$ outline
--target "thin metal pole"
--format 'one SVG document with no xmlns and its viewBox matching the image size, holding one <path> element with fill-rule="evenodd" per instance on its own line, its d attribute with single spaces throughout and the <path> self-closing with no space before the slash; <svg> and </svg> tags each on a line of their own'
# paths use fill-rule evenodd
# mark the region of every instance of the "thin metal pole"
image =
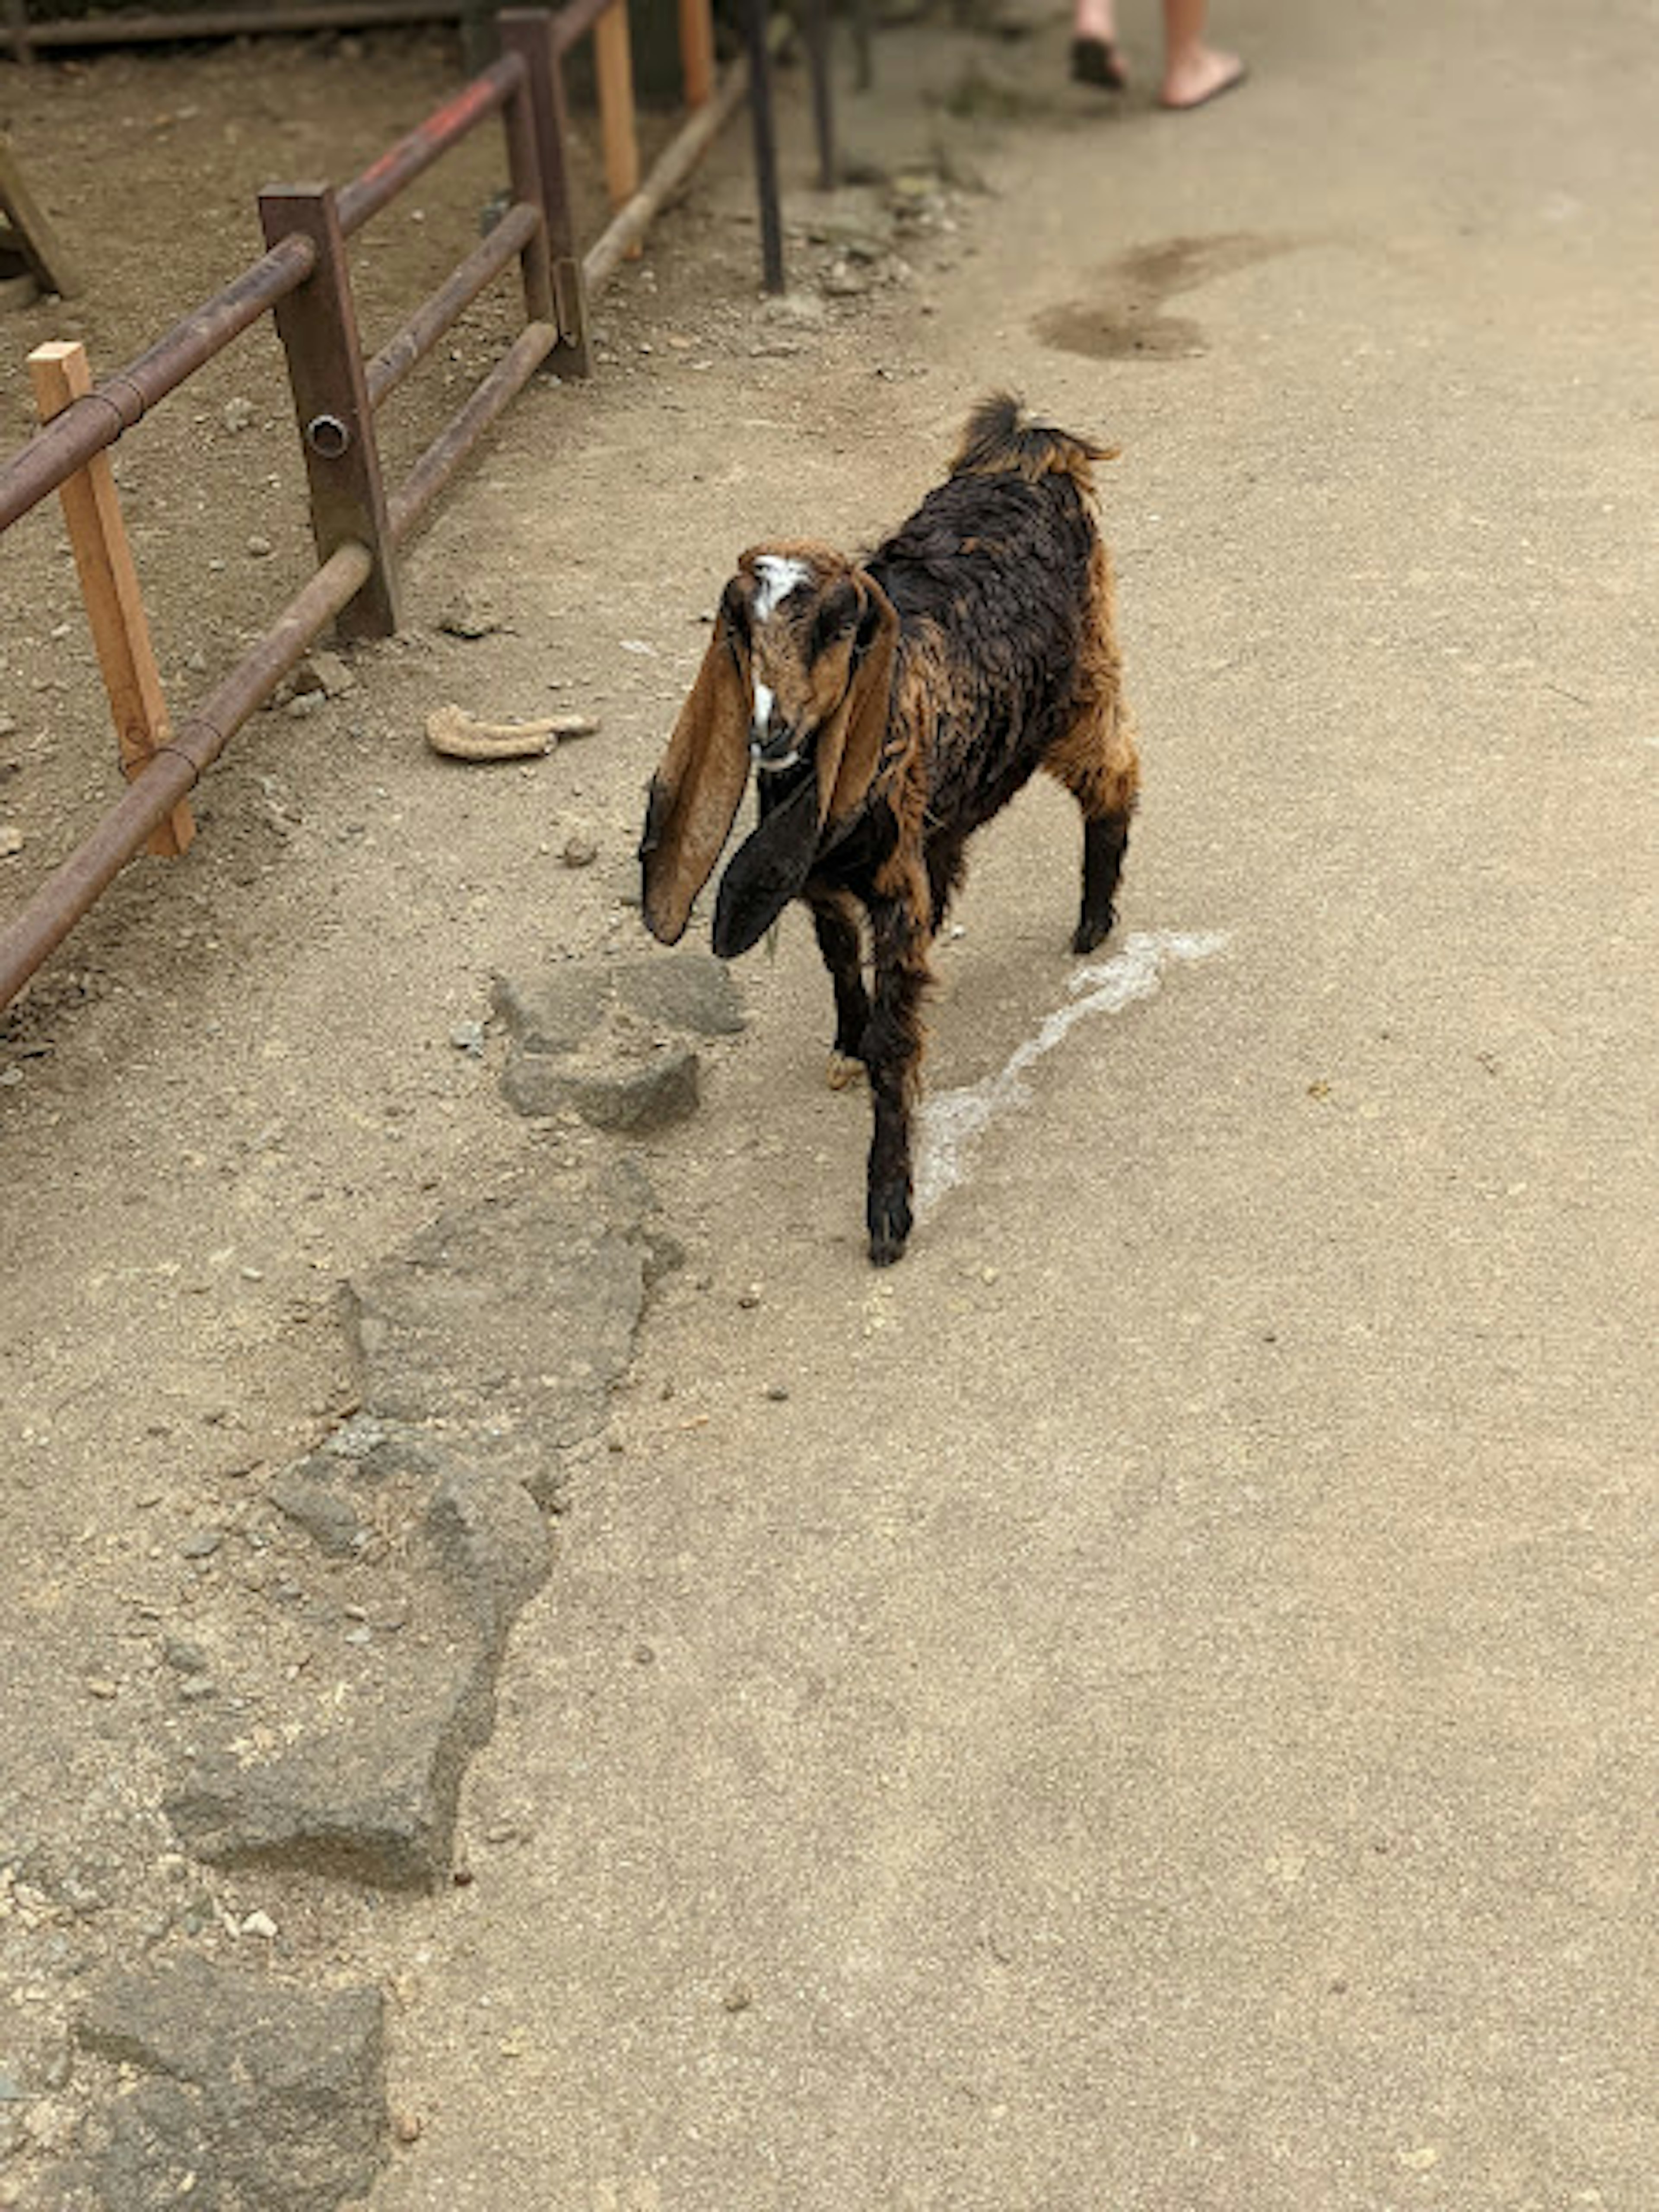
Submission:
<svg viewBox="0 0 1659 2212">
<path fill-rule="evenodd" d="M 831 29 L 828 0 L 805 0 L 804 15 L 805 45 L 808 54 L 820 191 L 833 191 L 836 182 L 831 67 Z"/>
<path fill-rule="evenodd" d="M 781 294 L 786 288 L 778 185 L 773 84 L 768 21 L 768 0 L 744 0 L 744 21 L 750 68 L 750 100 L 762 240 L 763 285 L 768 293 Z"/>
</svg>

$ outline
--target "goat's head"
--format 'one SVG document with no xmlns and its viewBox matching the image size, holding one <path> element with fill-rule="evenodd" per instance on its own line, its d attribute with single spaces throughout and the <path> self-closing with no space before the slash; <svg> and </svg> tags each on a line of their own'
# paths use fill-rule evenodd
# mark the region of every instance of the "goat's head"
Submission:
<svg viewBox="0 0 1659 2212">
<path fill-rule="evenodd" d="M 746 550 L 724 593 L 709 647 L 652 786 L 641 848 L 644 919 L 655 937 L 672 945 L 684 933 L 691 905 L 719 861 L 751 770 L 770 786 L 765 817 L 725 872 L 714 922 L 714 950 L 726 958 L 749 950 L 804 884 L 823 837 L 855 812 L 877 772 L 884 737 L 898 616 L 868 574 L 823 545 L 793 542 Z"/>
</svg>

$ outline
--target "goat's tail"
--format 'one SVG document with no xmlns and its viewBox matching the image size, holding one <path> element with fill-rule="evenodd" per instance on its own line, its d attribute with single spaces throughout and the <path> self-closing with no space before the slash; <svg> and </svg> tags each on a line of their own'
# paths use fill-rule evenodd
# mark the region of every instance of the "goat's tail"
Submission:
<svg viewBox="0 0 1659 2212">
<path fill-rule="evenodd" d="M 951 474 L 1016 473 L 1034 483 L 1048 473 L 1073 476 L 1085 490 L 1092 488 L 1091 464 L 1116 458 L 1119 448 L 1101 446 L 1052 425 L 1033 421 L 1017 396 L 1005 392 L 990 394 L 975 406 L 967 422 L 951 465 Z"/>
</svg>

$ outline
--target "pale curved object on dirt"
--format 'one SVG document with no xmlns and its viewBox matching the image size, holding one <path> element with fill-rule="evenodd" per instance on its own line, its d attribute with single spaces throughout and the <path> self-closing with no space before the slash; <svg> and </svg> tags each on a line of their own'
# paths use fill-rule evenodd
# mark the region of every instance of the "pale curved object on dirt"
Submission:
<svg viewBox="0 0 1659 2212">
<path fill-rule="evenodd" d="M 592 734 L 600 726 L 595 718 L 576 714 L 565 714 L 521 723 L 500 724 L 480 721 L 453 704 L 447 704 L 428 716 L 425 730 L 429 745 L 442 756 L 465 760 L 485 761 L 543 756 L 553 750 L 562 739 Z"/>
</svg>

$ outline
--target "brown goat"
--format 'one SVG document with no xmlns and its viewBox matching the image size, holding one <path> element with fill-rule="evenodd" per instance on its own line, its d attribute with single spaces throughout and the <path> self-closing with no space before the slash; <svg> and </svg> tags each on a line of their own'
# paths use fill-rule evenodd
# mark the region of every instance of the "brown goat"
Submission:
<svg viewBox="0 0 1659 2212">
<path fill-rule="evenodd" d="M 885 1266 L 901 1255 L 912 1226 L 910 1113 L 920 1066 L 928 950 L 962 874 L 964 842 L 1042 767 L 1077 798 L 1085 816 L 1082 903 L 1072 949 L 1091 951 L 1109 931 L 1139 772 L 1132 722 L 1121 697 L 1111 568 L 1098 525 L 1091 465 L 1113 452 L 1026 418 L 1014 399 L 997 394 L 975 410 L 947 478 L 894 535 L 859 563 L 816 542 L 778 542 L 746 550 L 724 593 L 712 641 L 653 784 L 641 844 L 644 920 L 659 940 L 675 943 L 724 848 L 753 764 L 761 819 L 722 875 L 713 928 L 714 951 L 729 959 L 751 948 L 791 898 L 807 902 L 834 988 L 836 1023 L 831 1082 L 866 1068 L 875 1110 L 866 1203 L 871 1260 Z M 870 922 L 873 975 L 866 988 L 860 909 Z"/>
</svg>

